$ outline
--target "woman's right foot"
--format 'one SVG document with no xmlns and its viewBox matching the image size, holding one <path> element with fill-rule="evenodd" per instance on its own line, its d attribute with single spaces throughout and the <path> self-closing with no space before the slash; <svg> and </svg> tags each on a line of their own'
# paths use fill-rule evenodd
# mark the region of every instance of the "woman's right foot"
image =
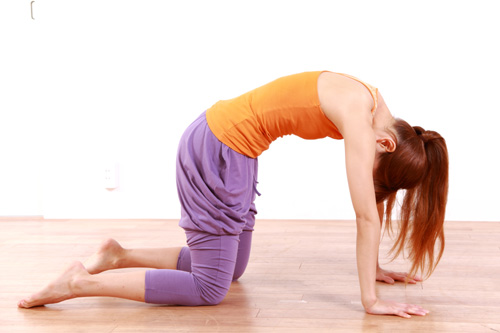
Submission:
<svg viewBox="0 0 500 333">
<path fill-rule="evenodd" d="M 120 263 L 123 256 L 125 250 L 123 248 L 116 240 L 110 238 L 104 241 L 101 245 L 98 251 L 93 255 L 85 262 L 85 266 L 87 270 L 90 274 L 97 274 L 107 270 L 115 269 L 120 268 Z"/>
<path fill-rule="evenodd" d="M 50 283 L 44 288 L 28 297 L 23 299 L 18 302 L 18 307 L 23 308 L 29 308 L 49 304 L 56 303 L 76 297 L 75 290 L 75 285 L 78 281 L 90 276 L 81 263 L 76 261 L 67 267 L 67 268 L 61 275 Z"/>
</svg>

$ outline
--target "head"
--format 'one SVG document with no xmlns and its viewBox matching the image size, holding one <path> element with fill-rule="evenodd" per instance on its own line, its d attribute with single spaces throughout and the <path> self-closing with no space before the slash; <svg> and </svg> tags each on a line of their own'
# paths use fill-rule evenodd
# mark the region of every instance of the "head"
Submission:
<svg viewBox="0 0 500 333">
<path fill-rule="evenodd" d="M 444 238 L 443 227 L 448 187 L 448 154 L 445 140 L 437 132 L 427 131 L 417 126 L 413 127 L 403 120 L 397 118 L 389 130 L 392 135 L 383 141 L 384 137 L 377 138 L 377 162 L 374 171 L 374 183 L 377 203 L 386 202 L 386 230 L 391 231 L 391 220 L 392 210 L 396 201 L 396 195 L 399 190 L 404 190 L 404 198 L 401 205 L 399 234 L 391 251 L 396 256 L 408 248 L 408 258 L 414 262 L 410 273 L 425 272 L 430 275 L 439 261 L 444 249 Z M 440 246 L 436 254 L 434 249 L 437 241 Z"/>
</svg>

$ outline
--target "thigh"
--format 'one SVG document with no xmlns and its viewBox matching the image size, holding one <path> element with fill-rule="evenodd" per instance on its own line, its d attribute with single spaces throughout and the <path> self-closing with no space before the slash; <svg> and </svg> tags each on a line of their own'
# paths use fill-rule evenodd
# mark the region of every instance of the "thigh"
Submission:
<svg viewBox="0 0 500 333">
<path fill-rule="evenodd" d="M 206 123 L 206 119 L 202 116 L 190 126 L 183 136 L 179 145 L 177 160 L 177 169 L 176 174 L 178 191 L 181 204 L 181 218 L 179 224 L 184 230 L 197 231 L 217 235 L 239 235 L 244 228 L 253 228 L 253 221 L 246 218 L 255 216 L 255 207 L 253 203 L 256 193 L 256 182 L 257 160 L 238 153 L 222 143 L 215 137 Z"/>
<path fill-rule="evenodd" d="M 234 272 L 238 254 L 239 238 L 237 235 L 226 235 L 220 236 L 197 232 L 192 232 L 186 231 L 187 240 L 190 251 L 191 261 L 191 273 L 200 283 L 204 287 L 203 292 L 206 296 L 212 299 L 223 298 L 226 294 L 233 279 Z"/>
</svg>

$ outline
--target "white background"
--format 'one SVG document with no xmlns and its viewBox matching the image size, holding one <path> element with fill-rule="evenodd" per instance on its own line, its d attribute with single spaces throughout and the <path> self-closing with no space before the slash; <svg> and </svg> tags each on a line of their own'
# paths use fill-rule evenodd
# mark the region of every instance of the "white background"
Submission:
<svg viewBox="0 0 500 333">
<path fill-rule="evenodd" d="M 185 127 L 204 110 L 220 99 L 231 98 L 281 76 L 311 70 L 327 70 L 348 73 L 379 87 L 393 114 L 417 125 L 440 132 L 447 140 L 450 156 L 450 190 L 447 220 L 500 220 L 499 135 L 500 22 L 495 1 L 290 1 L 280 1 L 56 0 L 35 0 L 33 21 L 28 0 L 1 0 L 0 10 L 0 216 L 42 215 L 46 218 L 178 218 L 180 214 L 175 183 L 175 159 L 178 140 Z M 264 194 L 256 201 L 260 218 L 295 219 L 354 219 L 346 183 L 342 142 L 331 140 L 307 141 L 292 137 L 277 140 L 260 158 L 259 191 Z M 104 189 L 104 168 L 111 163 L 119 164 L 119 188 L 113 191 Z"/>
</svg>

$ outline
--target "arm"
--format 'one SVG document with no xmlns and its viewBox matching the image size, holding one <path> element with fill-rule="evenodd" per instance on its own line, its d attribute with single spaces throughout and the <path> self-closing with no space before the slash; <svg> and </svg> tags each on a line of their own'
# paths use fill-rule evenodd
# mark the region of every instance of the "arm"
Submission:
<svg viewBox="0 0 500 333">
<path fill-rule="evenodd" d="M 424 315 L 429 312 L 416 305 L 381 300 L 377 298 L 375 286 L 377 274 L 378 251 L 381 231 L 381 225 L 375 197 L 372 172 L 375 153 L 375 136 L 367 119 L 359 118 L 357 122 L 346 121 L 343 126 L 346 152 L 346 170 L 351 198 L 356 215 L 357 233 L 356 254 L 359 280 L 361 292 L 361 300 L 366 312 L 372 314 L 391 314 L 410 319 L 410 314 Z"/>
<path fill-rule="evenodd" d="M 373 106 L 373 101 L 366 88 L 352 80 L 330 74 L 323 73 L 318 80 L 318 90 L 321 106 L 326 115 L 337 127 L 344 138 L 346 159 L 346 170 L 352 203 L 356 214 L 357 234 L 356 253 L 362 304 L 367 312 L 373 314 L 391 314 L 409 318 L 410 314 L 425 315 L 427 311 L 417 306 L 381 300 L 377 298 L 375 285 L 376 279 L 378 252 L 381 230 L 380 220 L 376 202 L 373 180 L 373 170 L 376 148 L 376 137 L 372 127 L 372 116 L 369 111 Z"/>
<path fill-rule="evenodd" d="M 375 286 L 378 251 L 381 230 L 375 198 L 372 172 L 375 155 L 375 136 L 371 127 L 371 118 L 360 116 L 356 117 L 356 111 L 343 119 L 342 128 L 345 143 L 346 169 L 351 199 L 356 215 L 357 234 L 356 253 L 362 305 L 367 309 L 377 302 Z"/>
<path fill-rule="evenodd" d="M 345 77 L 329 73 L 323 73 L 320 77 L 318 83 L 318 90 L 321 106 L 326 115 L 337 127 L 344 138 L 346 159 L 346 170 L 352 203 L 356 214 L 357 232 L 357 241 L 356 248 L 358 272 L 363 306 L 367 309 L 377 301 L 375 286 L 378 251 L 380 236 L 380 224 L 375 197 L 373 178 L 373 169 L 376 147 L 376 137 L 372 128 L 373 120 L 370 111 L 373 106 L 373 99 L 365 88 L 359 83 Z"/>
</svg>

